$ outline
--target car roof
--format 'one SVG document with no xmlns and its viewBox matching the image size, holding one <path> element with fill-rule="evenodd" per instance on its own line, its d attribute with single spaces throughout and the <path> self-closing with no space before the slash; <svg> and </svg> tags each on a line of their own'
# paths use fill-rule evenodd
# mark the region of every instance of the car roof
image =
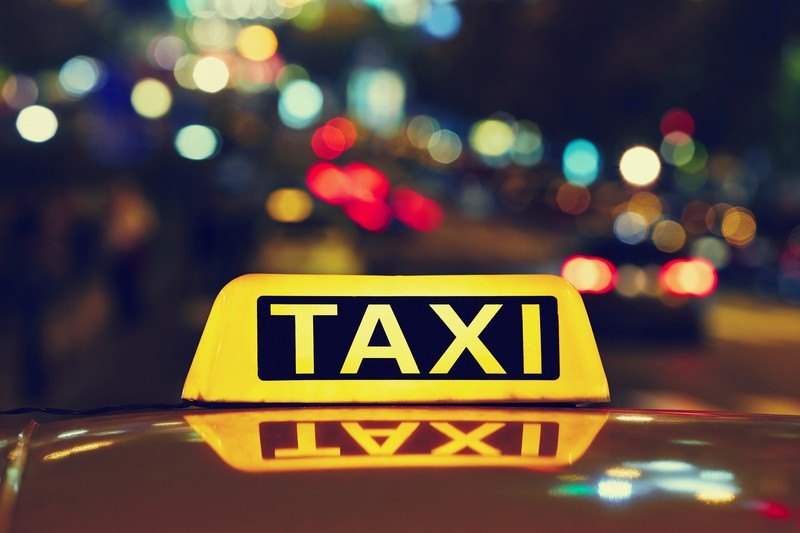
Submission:
<svg viewBox="0 0 800 533">
<path fill-rule="evenodd" d="M 193 409 L 65 419 L 0 428 L 0 444 L 4 445 L 0 485 L 0 518 L 15 530 L 81 530 L 106 527 L 118 530 L 170 529 L 223 530 L 387 530 L 479 529 L 528 530 L 535 528 L 589 531 L 628 529 L 671 530 L 675 527 L 753 529 L 775 526 L 796 529 L 800 505 L 800 420 L 796 418 L 721 414 L 566 408 L 468 408 L 462 407 Z M 440 464 L 434 460 L 395 467 L 322 462 L 305 469 L 261 470 L 231 458 L 246 448 L 245 441 L 261 442 L 262 449 L 245 458 L 257 467 L 271 459 L 263 445 L 274 423 L 293 433 L 296 424 L 314 424 L 321 445 L 347 446 L 323 425 L 365 419 L 366 428 L 447 424 L 466 435 L 488 420 L 511 431 L 513 423 L 542 421 L 539 436 L 555 433 L 556 450 L 544 451 L 543 443 L 535 453 L 553 456 L 553 461 L 526 464 Z M 453 437 L 430 430 L 432 449 L 439 449 Z M 489 451 L 467 447 L 449 451 L 468 459 Z M 484 441 L 506 455 L 500 431 Z"/>
</svg>

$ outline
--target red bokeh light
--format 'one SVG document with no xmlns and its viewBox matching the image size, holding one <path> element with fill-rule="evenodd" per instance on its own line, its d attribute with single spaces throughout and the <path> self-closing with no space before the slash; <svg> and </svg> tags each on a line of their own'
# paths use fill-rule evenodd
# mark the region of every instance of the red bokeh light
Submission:
<svg viewBox="0 0 800 533">
<path fill-rule="evenodd" d="M 773 501 L 765 501 L 761 502 L 758 502 L 758 510 L 763 516 L 774 519 L 789 519 L 792 513 L 790 509 L 784 505 Z"/>
<path fill-rule="evenodd" d="M 395 214 L 399 220 L 411 228 L 420 231 L 430 231 L 438 228 L 441 224 L 444 216 L 442 208 L 436 201 L 408 188 L 400 186 L 396 188 L 392 193 L 392 205 L 394 208 Z"/>
<path fill-rule="evenodd" d="M 306 181 L 307 185 L 312 194 L 318 198 L 328 203 L 339 205 L 343 204 L 350 200 L 352 196 L 352 183 L 350 177 L 337 166 L 330 163 L 321 162 L 311 166 L 307 172 Z"/>
<path fill-rule="evenodd" d="M 365 201 L 370 201 L 376 199 L 385 200 L 389 194 L 391 186 L 389 181 L 385 174 L 371 166 L 357 162 L 346 164 L 342 169 L 351 180 L 351 189 L 353 197 Z"/>
<path fill-rule="evenodd" d="M 342 154 L 346 148 L 346 140 L 344 134 L 337 128 L 327 125 L 323 125 L 315 130 L 311 139 L 311 147 L 316 156 L 323 159 L 334 159 Z"/>
<path fill-rule="evenodd" d="M 348 149 L 354 145 L 357 139 L 357 130 L 353 122 L 343 117 L 336 117 L 329 120 L 325 125 L 336 129 L 340 131 L 345 141 L 345 150 Z"/>
<path fill-rule="evenodd" d="M 562 266 L 561 276 L 571 283 L 580 293 L 600 294 L 607 293 L 615 286 L 617 274 L 616 269 L 612 263 L 605 259 L 598 257 L 576 255 L 566 258 Z"/>
<path fill-rule="evenodd" d="M 385 230 L 390 224 L 392 217 L 391 209 L 387 203 L 381 199 L 375 199 L 370 201 L 360 200 L 354 200 L 348 203 L 344 207 L 344 213 L 360 226 L 367 230 L 377 232 Z"/>
<path fill-rule="evenodd" d="M 693 134 L 695 129 L 695 125 L 693 117 L 685 109 L 675 108 L 665 112 L 662 118 L 660 128 L 662 135 L 666 136 L 674 132 L 681 132 L 689 136 Z"/>
<path fill-rule="evenodd" d="M 661 268 L 659 280 L 665 291 L 669 294 L 677 296 L 687 296 L 703 298 L 711 295 L 716 289 L 718 277 L 715 267 L 707 260 L 700 258 L 693 258 L 689 259 L 678 259 L 668 262 Z"/>
</svg>

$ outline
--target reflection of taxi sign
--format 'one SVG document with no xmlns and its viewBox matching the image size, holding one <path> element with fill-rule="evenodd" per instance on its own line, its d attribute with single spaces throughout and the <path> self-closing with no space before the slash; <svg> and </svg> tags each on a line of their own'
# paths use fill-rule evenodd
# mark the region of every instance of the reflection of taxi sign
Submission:
<svg viewBox="0 0 800 533">
<path fill-rule="evenodd" d="M 184 415 L 187 421 L 227 464 L 241 471 L 259 472 L 354 468 L 419 467 L 516 467 L 547 469 L 570 465 L 582 456 L 606 421 L 607 413 L 521 410 L 394 408 L 307 408 Z"/>
<path fill-rule="evenodd" d="M 336 402 L 601 402 L 610 399 L 606 379 L 580 295 L 563 279 L 551 276 L 502 275 L 496 276 L 421 276 L 417 277 L 250 275 L 236 279 L 223 289 L 215 302 L 184 387 L 183 398 L 194 400 L 240 402 L 327 403 Z"/>
</svg>

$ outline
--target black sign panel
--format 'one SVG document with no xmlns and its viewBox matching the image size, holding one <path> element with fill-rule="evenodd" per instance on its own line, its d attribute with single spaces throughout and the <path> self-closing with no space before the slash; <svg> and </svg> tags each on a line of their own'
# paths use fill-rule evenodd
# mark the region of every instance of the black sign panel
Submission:
<svg viewBox="0 0 800 533">
<path fill-rule="evenodd" d="M 557 299 L 551 296 L 447 297 L 404 296 L 400 297 L 292 297 L 262 296 L 257 299 L 258 357 L 258 376 L 263 381 L 299 380 L 345 380 L 349 379 L 396 380 L 552 380 L 559 378 L 559 344 Z M 418 373 L 404 373 L 397 359 L 389 357 L 378 358 L 366 355 L 359 359 L 356 371 L 343 372 L 343 367 L 360 330 L 362 343 L 370 347 L 407 345 L 403 359 L 407 362 L 409 349 Z M 446 351 L 458 351 L 450 345 L 466 346 L 450 364 L 443 364 L 447 372 L 431 373 Z M 482 365 L 470 348 L 480 351 L 481 344 L 484 348 L 483 362 L 496 362 L 503 372 L 487 371 L 487 364 Z M 326 312 L 311 316 L 298 316 L 299 310 L 323 305 Z M 540 358 L 533 373 L 525 364 L 524 356 L 533 352 Z M 535 310 L 536 323 L 523 319 L 523 308 Z M 298 366 L 298 345 L 304 345 L 306 364 Z M 524 339 L 538 344 L 526 352 Z M 383 317 L 375 321 L 376 313 Z"/>
</svg>

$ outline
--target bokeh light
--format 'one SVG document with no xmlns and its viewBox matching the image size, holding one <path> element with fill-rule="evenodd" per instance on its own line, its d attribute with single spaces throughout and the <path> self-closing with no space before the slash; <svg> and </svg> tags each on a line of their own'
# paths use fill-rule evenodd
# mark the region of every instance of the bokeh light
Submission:
<svg viewBox="0 0 800 533">
<path fill-rule="evenodd" d="M 269 195 L 265 204 L 265 208 L 268 214 L 276 221 L 287 223 L 297 223 L 306 220 L 310 215 L 313 209 L 313 203 L 308 193 L 300 189 L 292 188 L 282 188 L 274 191 Z"/>
<path fill-rule="evenodd" d="M 346 140 L 344 135 L 341 130 L 327 124 L 316 129 L 313 134 L 311 140 L 311 147 L 316 156 L 323 159 L 334 159 L 341 155 L 346 149 Z"/>
<path fill-rule="evenodd" d="M 416 230 L 425 232 L 434 230 L 440 226 L 444 217 L 443 211 L 441 207 L 436 201 L 425 196 L 407 187 L 399 186 L 392 191 L 391 202 L 397 219 L 409 227 Z"/>
<path fill-rule="evenodd" d="M 539 128 L 535 123 L 528 121 L 521 121 L 517 124 L 518 128 L 518 132 L 514 140 L 511 153 L 512 160 L 518 165 L 527 167 L 536 165 L 540 163 L 544 156 L 544 144 L 541 132 Z"/>
<path fill-rule="evenodd" d="M 361 227 L 369 231 L 378 232 L 385 230 L 391 222 L 392 218 L 391 208 L 383 199 L 376 199 L 369 201 L 357 200 L 347 203 L 344 207 L 345 214 L 349 217 Z"/>
<path fill-rule="evenodd" d="M 301 129 L 308 127 L 318 119 L 322 109 L 323 101 L 323 95 L 321 89 L 311 81 L 298 79 L 287 84 L 280 94 L 278 108 L 279 115 L 283 123 L 290 128 Z"/>
<path fill-rule="evenodd" d="M 182 157 L 193 160 L 202 160 L 210 158 L 218 154 L 220 141 L 218 133 L 212 128 L 197 124 L 184 127 L 179 130 L 175 137 L 174 144 L 177 151 Z"/>
<path fill-rule="evenodd" d="M 737 207 L 727 210 L 724 215 L 721 224 L 721 232 L 726 241 L 735 246 L 742 247 L 746 246 L 752 242 L 756 234 L 756 222 L 754 216 L 749 210 Z"/>
<path fill-rule="evenodd" d="M 447 164 L 454 162 L 460 156 L 462 149 L 462 142 L 456 133 L 446 129 L 442 129 L 432 134 L 428 143 L 428 150 L 432 159 L 440 163 Z"/>
<path fill-rule="evenodd" d="M 562 265 L 561 276 L 567 280 L 581 293 L 603 294 L 610 291 L 614 286 L 616 278 L 616 271 L 613 264 L 603 258 L 577 255 L 567 258 Z"/>
<path fill-rule="evenodd" d="M 660 149 L 661 157 L 669 164 L 680 167 L 684 166 L 691 162 L 695 153 L 695 143 L 691 137 L 681 132 L 672 132 L 664 137 Z"/>
<path fill-rule="evenodd" d="M 427 17 L 423 23 L 423 27 L 427 33 L 436 38 L 444 40 L 449 39 L 458 33 L 461 26 L 461 16 L 457 7 L 451 3 L 433 3 Z"/>
<path fill-rule="evenodd" d="M 145 78 L 136 83 L 133 88 L 131 94 L 131 103 L 135 111 L 141 116 L 152 119 L 161 117 L 169 111 L 172 103 L 172 95 L 170 90 L 166 84 L 154 78 Z"/>
<path fill-rule="evenodd" d="M 10 75 L 3 85 L 1 95 L 6 104 L 13 109 L 21 109 L 25 107 L 33 105 L 37 100 L 39 94 L 39 90 L 35 81 L 26 75 Z"/>
<path fill-rule="evenodd" d="M 648 284 L 648 277 L 644 269 L 632 264 L 623 264 L 617 270 L 617 280 L 615 286 L 616 291 L 621 295 L 629 298 L 641 295 L 645 292 Z"/>
<path fill-rule="evenodd" d="M 661 121 L 660 128 L 662 135 L 667 136 L 674 132 L 680 132 L 690 137 L 694 132 L 695 126 L 694 120 L 690 114 L 685 110 L 680 108 L 673 108 L 664 113 Z"/>
<path fill-rule="evenodd" d="M 562 160 L 563 172 L 567 180 L 573 183 L 585 186 L 591 185 L 597 178 L 600 167 L 600 160 L 599 153 L 596 147 L 592 142 L 585 139 L 576 139 L 569 142 L 566 146 L 564 151 Z"/>
<path fill-rule="evenodd" d="M 85 56 L 77 56 L 66 61 L 61 68 L 59 74 L 59 82 L 62 88 L 69 96 L 76 97 L 81 97 L 96 89 L 100 83 L 102 73 L 100 64 L 95 59 Z"/>
<path fill-rule="evenodd" d="M 690 256 L 706 259 L 718 269 L 724 268 L 730 263 L 731 257 L 731 251 L 729 246 L 722 240 L 716 237 L 710 236 L 706 236 L 698 239 L 691 245 L 690 252 Z"/>
<path fill-rule="evenodd" d="M 586 211 L 590 204 L 591 196 L 587 188 L 581 185 L 565 182 L 559 186 L 556 196 L 556 202 L 559 208 L 564 212 L 573 215 L 578 215 Z"/>
<path fill-rule="evenodd" d="M 717 271 L 712 263 L 704 259 L 693 258 L 689 259 L 677 259 L 669 262 L 662 267 L 660 278 L 663 287 L 667 293 L 677 296 L 707 297 L 713 293 L 717 285 Z"/>
<path fill-rule="evenodd" d="M 226 87 L 230 76 L 228 68 L 226 64 L 222 59 L 212 56 L 200 58 L 195 64 L 192 73 L 192 77 L 198 89 L 205 92 L 211 93 L 215 93 L 220 91 Z"/>
<path fill-rule="evenodd" d="M 619 240 L 624 243 L 633 245 L 641 243 L 646 239 L 648 230 L 647 220 L 641 215 L 637 213 L 628 211 L 623 211 L 615 220 L 613 226 L 614 233 Z"/>
<path fill-rule="evenodd" d="M 241 29 L 237 37 L 236 45 L 239 52 L 244 58 L 257 61 L 262 61 L 271 57 L 276 53 L 278 46 L 278 40 L 273 30 L 261 25 L 251 25 Z"/>
<path fill-rule="evenodd" d="M 440 129 L 438 121 L 430 116 L 424 115 L 417 115 L 410 119 L 406 127 L 406 135 L 409 141 L 414 147 L 422 149 L 427 149 L 429 141 L 432 135 Z"/>
<path fill-rule="evenodd" d="M 470 130 L 468 139 L 470 145 L 474 151 L 480 155 L 491 157 L 499 157 L 509 152 L 513 148 L 515 137 L 514 132 L 511 126 L 504 121 L 496 119 L 488 119 L 477 122 Z"/>
<path fill-rule="evenodd" d="M 151 43 L 148 53 L 148 58 L 151 65 L 159 67 L 165 70 L 173 70 L 179 58 L 183 56 L 186 52 L 186 43 L 181 39 L 173 35 L 156 37 Z"/>
<path fill-rule="evenodd" d="M 620 160 L 620 172 L 624 180 L 632 185 L 641 186 L 646 186 L 652 184 L 658 177 L 661 170 L 661 163 L 656 153 L 651 149 L 644 146 L 635 146 L 625 151 Z"/>
<path fill-rule="evenodd" d="M 396 70 L 385 68 L 357 68 L 352 72 L 348 81 L 347 92 L 348 110 L 362 125 L 382 136 L 388 137 L 394 134 L 401 126 L 405 117 L 406 85 L 404 78 Z"/>
<path fill-rule="evenodd" d="M 39 143 L 47 141 L 54 136 L 58 128 L 58 121 L 55 114 L 49 108 L 39 105 L 27 106 L 19 112 L 16 122 L 16 127 L 21 137 L 26 140 L 32 142 Z"/>
<path fill-rule="evenodd" d="M 682 226 L 677 222 L 669 220 L 663 220 L 654 226 L 652 234 L 652 239 L 655 246 L 660 250 L 667 253 L 673 253 L 681 249 L 685 243 L 686 239 L 686 234 Z"/>
</svg>

